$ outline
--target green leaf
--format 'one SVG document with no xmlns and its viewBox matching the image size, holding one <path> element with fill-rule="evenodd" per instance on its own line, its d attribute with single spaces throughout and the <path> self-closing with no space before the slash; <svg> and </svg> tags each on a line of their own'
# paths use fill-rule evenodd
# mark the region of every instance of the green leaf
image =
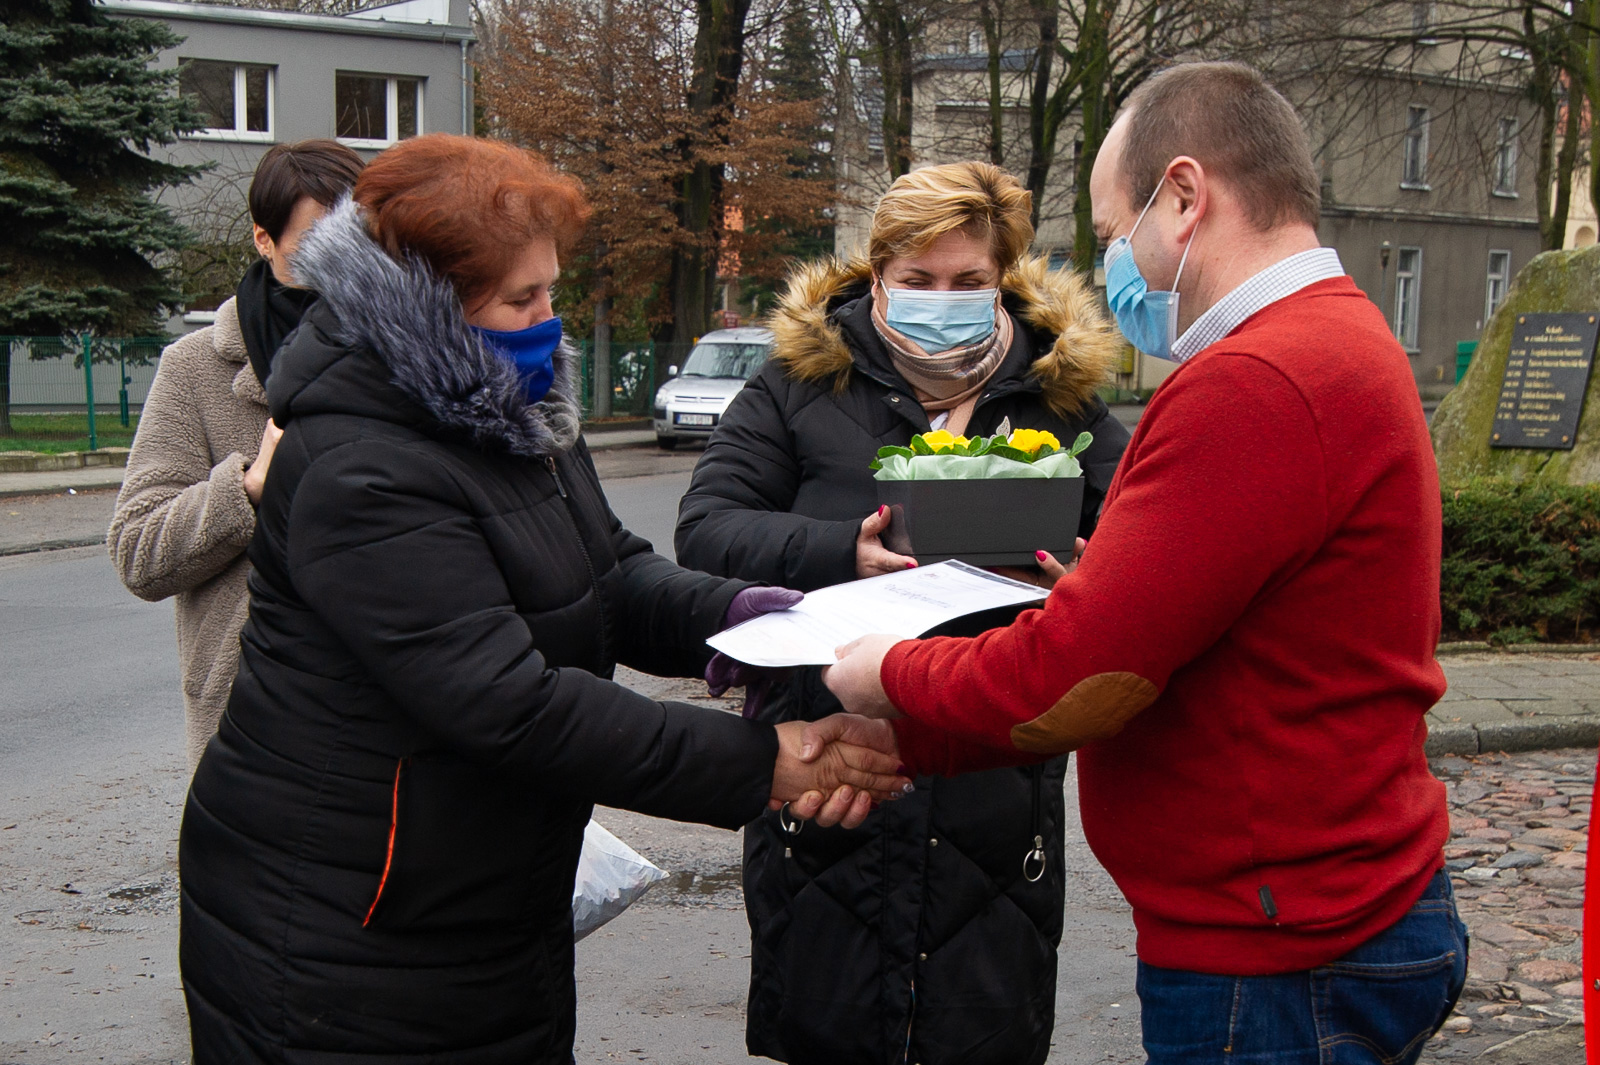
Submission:
<svg viewBox="0 0 1600 1065">
<path fill-rule="evenodd" d="M 908 447 L 894 446 L 886 446 L 879 449 L 877 453 L 877 458 L 881 460 L 892 456 L 896 456 L 908 458 L 912 457 L 917 453 Z M 876 464 L 872 468 L 879 468 Z"/>
<path fill-rule="evenodd" d="M 1075 457 L 1088 448 L 1093 443 L 1093 434 L 1087 431 L 1083 431 L 1077 438 L 1070 449 L 1069 454 Z"/>
<path fill-rule="evenodd" d="M 1045 458 L 1053 454 L 1058 453 L 1059 449 L 1046 443 L 1041 446 L 1035 455 L 1035 461 Z"/>
<path fill-rule="evenodd" d="M 923 456 L 935 454 L 934 449 L 926 442 L 921 434 L 912 437 L 910 444 L 914 454 Z"/>
<path fill-rule="evenodd" d="M 869 465 L 869 469 L 875 472 L 882 469 L 882 463 L 875 458 Z"/>
<path fill-rule="evenodd" d="M 1029 464 L 1033 464 L 1034 458 L 1026 452 L 1008 445 L 1000 445 L 991 449 L 989 454 L 1001 456 L 1012 460 Z"/>
</svg>

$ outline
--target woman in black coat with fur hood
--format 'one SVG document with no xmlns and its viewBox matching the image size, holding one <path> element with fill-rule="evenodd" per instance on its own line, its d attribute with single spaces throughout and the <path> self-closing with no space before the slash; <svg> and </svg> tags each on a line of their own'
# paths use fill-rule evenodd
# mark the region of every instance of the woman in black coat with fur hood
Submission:
<svg viewBox="0 0 1600 1065">
<path fill-rule="evenodd" d="M 1068 446 L 1085 429 L 1096 439 L 1082 458 L 1087 484 L 1081 536 L 1088 536 L 1129 435 L 1096 395 L 1123 347 L 1085 284 L 1024 255 L 1032 239 L 1028 193 L 995 166 L 967 163 L 924 168 L 898 179 L 874 213 L 868 261 L 821 263 L 796 270 L 772 322 L 775 355 L 734 400 L 709 443 L 681 506 L 675 546 L 681 563 L 716 574 L 810 590 L 914 564 L 884 549 L 871 462 L 882 445 L 907 445 L 912 435 L 944 427 L 954 435 L 993 435 L 1001 425 L 1050 431 Z M 780 813 L 766 812 L 746 828 L 744 884 L 753 941 L 747 1040 L 751 1052 L 800 1065 L 1026 1065 L 1045 1061 L 1050 1044 L 1063 905 L 1063 758 L 1038 767 L 917 781 L 916 793 L 877 812 L 855 833 L 792 824 Z M 757 715 L 764 720 L 816 719 L 840 709 L 814 669 L 800 669 L 776 683 Z"/>
<path fill-rule="evenodd" d="M 304 238 L 293 267 L 323 297 L 277 357 L 267 391 L 273 418 L 284 429 L 260 504 L 240 668 L 227 709 L 199 764 L 181 826 L 181 963 L 196 1062 L 570 1064 L 575 1020 L 571 891 L 585 826 L 594 802 L 736 829 L 769 803 L 846 781 L 890 794 L 893 758 L 837 745 L 811 766 L 797 762 L 798 735 L 717 712 L 650 700 L 610 682 L 616 662 L 658 675 L 694 675 L 706 666 L 705 640 L 750 593 L 748 585 L 680 570 L 618 524 L 580 440 L 573 356 L 548 305 L 559 239 L 574 237 L 587 213 L 576 185 L 520 149 L 470 138 L 434 136 L 404 142 L 367 167 L 353 193 Z"/>
</svg>

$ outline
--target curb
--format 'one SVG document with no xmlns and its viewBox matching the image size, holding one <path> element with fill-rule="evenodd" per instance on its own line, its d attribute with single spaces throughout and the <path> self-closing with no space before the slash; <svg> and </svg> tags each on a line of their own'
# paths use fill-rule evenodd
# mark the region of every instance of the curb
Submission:
<svg viewBox="0 0 1600 1065">
<path fill-rule="evenodd" d="M 19 488 L 10 488 L 0 487 L 0 499 L 48 495 L 62 495 L 69 491 L 84 492 L 119 489 L 123 482 L 120 474 L 114 478 L 108 476 L 102 481 L 71 483 L 42 484 Z"/>
<path fill-rule="evenodd" d="M 27 451 L 11 452 L 0 452 L 0 473 L 27 473 L 58 472 L 100 467 L 126 467 L 130 448 L 112 447 L 83 452 L 66 452 L 54 454 Z"/>
<path fill-rule="evenodd" d="M 1465 724 L 1429 725 L 1424 754 L 1430 758 L 1448 755 L 1471 755 L 1586 747 L 1592 748 L 1600 744 L 1600 715 L 1575 715 L 1534 721 L 1497 722 L 1481 724 Z"/>
<path fill-rule="evenodd" d="M 28 544 L 0 545 L 0 558 L 84 547 L 103 546 L 106 541 L 104 535 L 97 537 L 47 541 Z"/>
<path fill-rule="evenodd" d="M 616 449 L 654 447 L 657 441 L 653 430 L 626 430 L 624 431 L 610 431 L 591 435 L 585 434 L 583 438 L 589 452 Z"/>
<path fill-rule="evenodd" d="M 1600 644 L 1588 643 L 1542 643 L 1503 645 L 1492 645 L 1486 642 L 1470 641 L 1440 643 L 1435 650 L 1435 657 L 1446 657 L 1456 655 L 1492 653 L 1535 655 L 1585 654 L 1600 654 Z"/>
</svg>

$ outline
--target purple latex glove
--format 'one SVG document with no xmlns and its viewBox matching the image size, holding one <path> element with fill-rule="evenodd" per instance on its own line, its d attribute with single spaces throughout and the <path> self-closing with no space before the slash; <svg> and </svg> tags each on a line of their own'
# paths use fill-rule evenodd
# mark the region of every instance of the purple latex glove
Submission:
<svg viewBox="0 0 1600 1065">
<path fill-rule="evenodd" d="M 739 662 L 719 652 L 712 658 L 704 673 L 711 696 L 720 696 L 731 688 L 743 686 L 746 690 L 743 717 L 753 718 L 764 700 L 776 671 Z M 747 588 L 736 595 L 725 613 L 723 630 L 765 614 L 789 609 L 804 599 L 804 593 L 793 589 L 763 586 Z"/>
</svg>

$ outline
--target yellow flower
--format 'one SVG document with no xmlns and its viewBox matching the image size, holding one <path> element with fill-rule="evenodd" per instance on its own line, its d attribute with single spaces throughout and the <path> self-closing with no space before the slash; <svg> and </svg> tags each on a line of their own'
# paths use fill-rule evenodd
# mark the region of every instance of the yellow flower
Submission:
<svg viewBox="0 0 1600 1065">
<path fill-rule="evenodd" d="M 1051 432 L 1029 429 L 1020 429 L 1013 432 L 1008 439 L 1008 444 L 1012 447 L 1029 454 L 1035 454 L 1045 446 L 1058 450 L 1061 446 L 1059 441 Z"/>
<path fill-rule="evenodd" d="M 923 440 L 935 453 L 947 451 L 957 444 L 965 445 L 970 441 L 965 437 L 956 437 L 943 428 L 922 435 Z"/>
</svg>

